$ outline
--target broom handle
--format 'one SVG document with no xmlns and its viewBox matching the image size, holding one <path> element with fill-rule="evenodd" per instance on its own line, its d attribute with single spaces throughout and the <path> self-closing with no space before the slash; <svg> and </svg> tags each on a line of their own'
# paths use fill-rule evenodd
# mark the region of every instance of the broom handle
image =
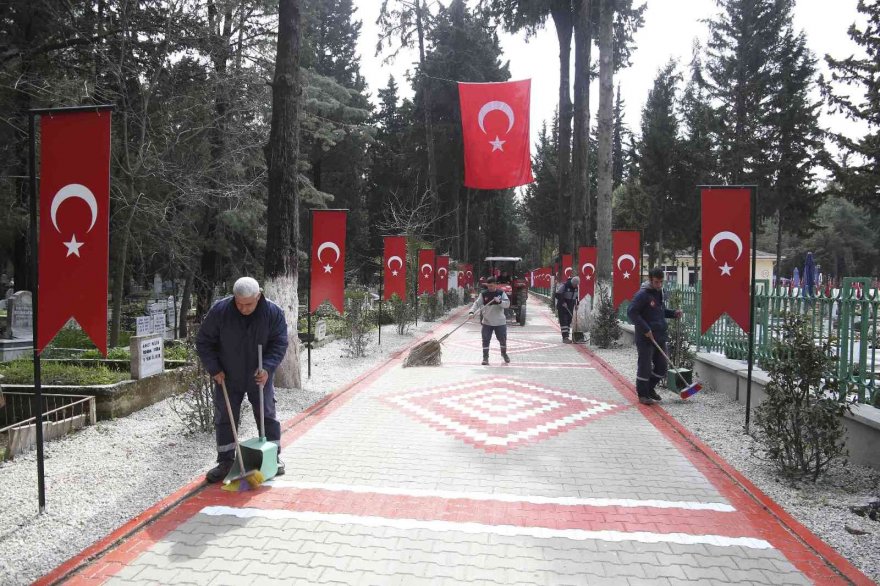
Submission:
<svg viewBox="0 0 880 586">
<path fill-rule="evenodd" d="M 236 424 L 225 384 L 225 380 L 221 381 L 221 386 L 227 410 L 234 441 L 236 457 L 237 457 L 240 469 L 240 474 L 244 475 L 245 473 L 243 458 L 240 448 L 236 426 Z"/>
<path fill-rule="evenodd" d="M 472 316 L 469 315 L 467 319 L 451 331 L 439 339 L 438 342 L 442 342 L 454 333 L 463 326 L 469 322 Z"/>
<path fill-rule="evenodd" d="M 260 419 L 260 438 L 262 442 L 265 438 L 264 405 L 264 384 L 259 384 L 259 397 Z M 262 345 L 258 345 L 258 373 L 261 373 L 263 369 L 262 354 Z"/>
<path fill-rule="evenodd" d="M 686 387 L 692 384 L 685 379 L 681 373 L 679 368 L 672 362 L 666 353 L 653 337 L 649 338 L 651 339 L 654 345 L 660 352 L 671 366 L 676 370 L 676 373 L 680 379 L 685 385 Z"/>
</svg>

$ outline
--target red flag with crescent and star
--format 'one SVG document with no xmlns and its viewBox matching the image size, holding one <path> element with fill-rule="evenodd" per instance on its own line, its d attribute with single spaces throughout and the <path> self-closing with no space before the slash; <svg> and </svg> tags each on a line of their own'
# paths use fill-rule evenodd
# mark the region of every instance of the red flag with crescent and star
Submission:
<svg viewBox="0 0 880 586">
<path fill-rule="evenodd" d="M 74 318 L 105 357 L 107 346 L 107 302 L 108 280 L 110 148 L 111 112 L 105 111 L 57 113 L 41 116 L 39 245 L 37 349 L 40 353 L 69 319 Z"/>
<path fill-rule="evenodd" d="M 384 272 L 383 299 L 388 302 L 395 294 L 402 300 L 406 300 L 406 268 L 407 249 L 405 236 L 384 236 L 384 257 L 383 262 Z"/>
<path fill-rule="evenodd" d="M 562 257 L 561 276 L 563 281 L 564 281 L 576 275 L 575 274 L 572 267 L 573 263 L 573 256 L 570 254 L 563 254 Z"/>
<path fill-rule="evenodd" d="M 435 278 L 437 290 L 447 292 L 448 288 L 449 256 L 437 256 L 435 264 L 436 276 Z"/>
<path fill-rule="evenodd" d="M 435 251 L 432 249 L 422 249 L 418 251 L 418 295 L 427 294 L 433 294 L 435 291 Z"/>
<path fill-rule="evenodd" d="M 751 188 L 706 188 L 701 191 L 702 215 L 702 272 L 701 333 L 705 333 L 725 312 L 747 333 L 750 329 L 749 307 L 750 303 L 751 200 Z"/>
<path fill-rule="evenodd" d="M 493 83 L 458 83 L 464 148 L 465 187 L 477 189 L 505 189 L 527 184 L 533 182 L 530 153 L 530 80 Z"/>
<path fill-rule="evenodd" d="M 640 289 L 640 231 L 612 231 L 613 271 L 613 305 L 616 311 L 625 300 L 631 300 Z"/>
<path fill-rule="evenodd" d="M 324 301 L 329 301 L 339 313 L 344 313 L 344 285 L 346 228 L 347 210 L 312 210 L 312 228 L 310 282 L 310 312 L 314 312 Z"/>
<path fill-rule="evenodd" d="M 465 288 L 471 287 L 473 284 L 473 264 L 462 264 L 461 267 L 462 277 L 463 281 L 460 281 L 461 286 Z"/>
<path fill-rule="evenodd" d="M 587 294 L 592 298 L 595 294 L 595 276 L 597 257 L 597 247 L 585 247 L 583 246 L 579 248 L 579 274 L 580 278 L 579 295 L 581 301 Z"/>
</svg>

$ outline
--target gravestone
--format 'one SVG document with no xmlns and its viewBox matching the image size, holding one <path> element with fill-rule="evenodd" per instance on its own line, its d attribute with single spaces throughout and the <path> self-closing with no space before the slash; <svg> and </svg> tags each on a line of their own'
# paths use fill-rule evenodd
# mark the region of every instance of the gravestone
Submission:
<svg viewBox="0 0 880 586">
<path fill-rule="evenodd" d="M 29 340 L 33 338 L 33 319 L 32 296 L 29 291 L 19 291 L 12 295 L 7 301 L 7 338 L 12 339 L 27 339 Z"/>
<path fill-rule="evenodd" d="M 164 346 L 162 336 L 154 334 L 143 336 L 136 336 L 132 337 L 130 342 L 131 362 L 131 374 L 133 379 L 137 380 L 158 374 L 161 374 L 164 370 Z"/>
<path fill-rule="evenodd" d="M 326 320 L 321 319 L 316 322 L 315 329 L 315 340 L 319 341 L 323 340 L 326 336 Z"/>
<path fill-rule="evenodd" d="M 153 293 L 156 298 L 162 297 L 163 291 L 163 283 L 160 275 L 155 273 L 153 281 Z"/>
<path fill-rule="evenodd" d="M 136 336 L 143 336 L 152 333 L 152 323 L 153 321 L 152 316 L 136 316 Z"/>
</svg>

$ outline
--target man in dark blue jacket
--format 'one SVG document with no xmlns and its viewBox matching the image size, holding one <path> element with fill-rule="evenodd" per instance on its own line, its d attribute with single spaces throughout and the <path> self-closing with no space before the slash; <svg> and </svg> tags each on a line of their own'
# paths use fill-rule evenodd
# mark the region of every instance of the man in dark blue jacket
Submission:
<svg viewBox="0 0 880 586">
<path fill-rule="evenodd" d="M 237 427 L 240 420 L 240 408 L 246 394 L 253 409 L 256 422 L 259 428 L 259 384 L 264 384 L 264 413 L 266 438 L 280 445 L 280 423 L 276 417 L 273 378 L 274 372 L 284 357 L 288 346 L 287 325 L 283 309 L 263 297 L 256 279 L 244 276 L 233 285 L 233 295 L 215 303 L 204 318 L 196 339 L 196 349 L 203 365 L 215 381 L 214 398 L 214 418 L 218 457 L 218 465 L 207 473 L 206 480 L 212 483 L 223 480 L 233 465 L 234 455 L 234 439 L 220 384 L 225 381 Z M 263 346 L 263 370 L 258 369 L 258 344 Z M 284 474 L 284 464 L 278 460 L 278 475 Z"/>
<path fill-rule="evenodd" d="M 680 318 L 683 312 L 664 308 L 663 289 L 664 271 L 659 268 L 653 268 L 649 273 L 649 280 L 643 284 L 640 290 L 634 297 L 627 311 L 630 321 L 635 325 L 635 341 L 638 353 L 638 361 L 636 386 L 640 403 L 650 405 L 662 400 L 655 390 L 657 384 L 665 377 L 668 366 L 666 359 L 654 342 L 665 352 L 667 337 L 667 318 Z"/>
<path fill-rule="evenodd" d="M 563 343 L 572 343 L 569 337 L 572 322 L 578 300 L 579 277 L 575 276 L 567 280 L 559 285 L 555 293 L 556 305 L 561 331 Z"/>
</svg>

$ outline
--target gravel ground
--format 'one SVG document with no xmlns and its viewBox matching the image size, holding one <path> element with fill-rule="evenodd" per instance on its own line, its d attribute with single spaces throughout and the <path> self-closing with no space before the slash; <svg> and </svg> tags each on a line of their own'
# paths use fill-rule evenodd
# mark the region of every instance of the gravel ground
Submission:
<svg viewBox="0 0 880 586">
<path fill-rule="evenodd" d="M 864 504 L 880 497 L 880 472 L 869 467 L 852 464 L 834 466 L 818 483 L 789 481 L 779 475 L 771 464 L 760 459 L 760 446 L 753 437 L 743 434 L 745 407 L 724 394 L 705 387 L 702 392 L 684 402 L 675 394 L 659 390 L 663 398 L 662 407 L 801 523 L 835 549 L 875 582 L 880 583 L 880 524 L 852 513 L 849 507 Z M 591 349 L 627 378 L 635 380 L 636 358 L 635 346 L 628 346 L 611 350 Z M 860 531 L 868 531 L 866 535 L 853 535 L 845 527 Z"/>
<path fill-rule="evenodd" d="M 182 426 L 166 400 L 121 419 L 100 422 L 59 440 L 47 443 L 45 448 L 47 509 L 44 515 L 37 514 L 36 461 L 35 453 L 20 456 L 13 462 L 0 463 L 0 585 L 27 584 L 56 567 L 212 467 L 216 456 L 213 434 L 184 435 Z M 418 328 L 403 336 L 397 336 L 392 325 L 383 327 L 381 348 L 374 343 L 365 358 L 347 358 L 342 341 L 335 341 L 312 351 L 312 377 L 302 390 L 277 389 L 277 411 L 282 422 L 300 412 L 328 393 L 348 382 L 412 340 L 415 334 L 435 327 L 438 322 L 420 322 Z M 242 437 L 256 436 L 256 428 L 246 400 L 243 413 Z M 305 374 L 305 356 L 303 352 L 303 370 Z"/>
</svg>

